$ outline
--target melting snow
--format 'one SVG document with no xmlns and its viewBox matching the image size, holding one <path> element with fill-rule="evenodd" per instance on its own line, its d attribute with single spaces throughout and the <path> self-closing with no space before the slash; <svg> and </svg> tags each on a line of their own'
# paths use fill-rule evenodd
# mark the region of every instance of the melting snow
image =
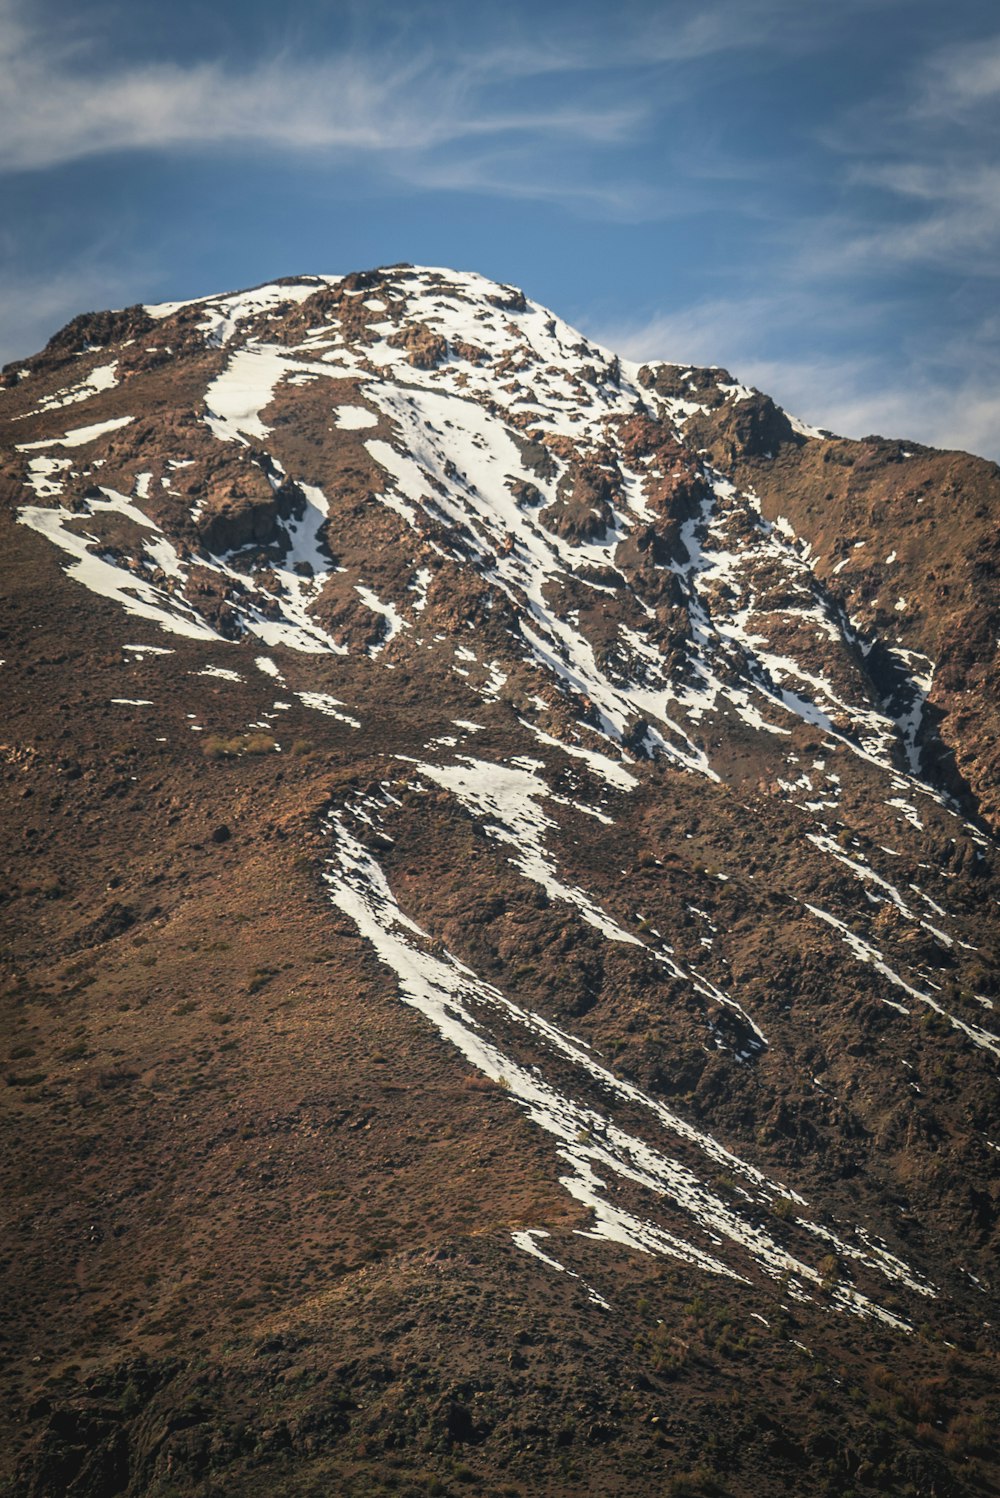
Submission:
<svg viewBox="0 0 1000 1498">
<path fill-rule="evenodd" d="M 88 426 L 72 429 L 60 437 L 52 437 L 17 445 L 17 450 L 23 452 L 33 451 L 55 446 L 73 448 L 84 445 L 112 431 L 122 428 L 135 420 L 134 416 L 126 415 Z"/>
<path fill-rule="evenodd" d="M 420 764 L 416 767 L 429 779 L 453 792 L 471 810 L 486 821 L 487 829 L 494 837 L 518 849 L 518 855 L 510 860 L 525 876 L 540 885 L 548 895 L 576 906 L 586 922 L 610 939 L 642 947 L 638 938 L 617 924 L 579 888 L 568 886 L 556 877 L 554 864 L 542 846 L 546 832 L 557 825 L 543 813 L 537 803 L 549 795 L 548 785 L 531 769 L 509 765 L 501 766 L 463 755 L 461 763 L 450 766 Z"/>
<path fill-rule="evenodd" d="M 337 408 L 337 427 L 344 430 L 352 430 L 368 428 L 378 425 L 378 416 L 366 408 L 352 405 L 344 405 Z"/>
<path fill-rule="evenodd" d="M 355 728 L 361 728 L 359 720 L 339 710 L 345 705 L 328 693 L 304 691 L 295 694 L 304 706 Z"/>
<path fill-rule="evenodd" d="M 370 647 L 369 654 L 376 655 L 403 629 L 409 627 L 407 622 L 402 618 L 394 604 L 382 602 L 371 589 L 356 583 L 355 590 L 367 608 L 383 617 L 386 622 L 382 639 L 376 644 Z"/>
<path fill-rule="evenodd" d="M 929 994 L 909 983 L 889 965 L 880 951 L 854 932 L 842 921 L 825 911 L 804 901 L 804 908 L 816 917 L 839 931 L 844 941 L 861 962 L 868 964 L 911 998 L 927 1006 L 947 1020 L 956 1029 L 960 1030 L 977 1046 L 1000 1058 L 1000 1038 L 978 1026 L 969 1024 L 950 1013 Z M 904 1005 L 879 994 L 879 1001 L 904 1014 L 910 1013 Z"/>
<path fill-rule="evenodd" d="M 62 493 L 64 485 L 57 475 L 63 474 L 72 467 L 72 460 L 49 457 L 37 457 L 29 460 L 27 480 L 38 498 L 49 498 L 58 496 Z"/>
<path fill-rule="evenodd" d="M 245 679 L 236 671 L 213 665 L 209 665 L 194 673 L 199 676 L 222 679 L 231 682 L 238 683 Z"/>
<path fill-rule="evenodd" d="M 528 1068 L 500 1049 L 488 1027 L 494 1014 L 527 1039 L 544 1040 L 585 1076 L 603 1081 L 613 1095 L 628 1097 L 646 1109 L 659 1123 L 775 1196 L 789 1193 L 652 1100 L 599 1065 L 570 1037 L 537 1015 L 521 1009 L 450 956 L 440 957 L 426 949 L 429 938 L 397 905 L 382 872 L 365 847 L 348 832 L 343 815 L 337 813 L 328 823 L 334 841 L 328 879 L 332 901 L 373 945 L 381 961 L 396 974 L 402 1000 L 422 1012 L 471 1064 L 498 1083 L 535 1124 L 555 1139 L 558 1156 L 569 1169 L 560 1181 L 569 1194 L 591 1211 L 593 1224 L 584 1236 L 618 1243 L 634 1251 L 675 1257 L 705 1271 L 741 1281 L 746 1278 L 708 1249 L 618 1205 L 607 1195 L 606 1175 L 672 1204 L 691 1218 L 697 1238 L 738 1248 L 774 1279 L 789 1275 L 803 1296 L 807 1285 L 819 1289 L 822 1275 L 732 1208 L 686 1166 L 615 1123 L 613 1118 L 551 1086 L 535 1067 Z M 835 1287 L 832 1302 L 853 1314 L 874 1317 L 900 1330 L 908 1325 L 848 1284 Z M 875 1268 L 891 1281 L 899 1277 L 889 1262 L 876 1261 Z"/>
<path fill-rule="evenodd" d="M 96 367 L 82 380 L 65 390 L 42 398 L 36 410 L 25 414 L 23 419 L 87 400 L 95 395 L 117 386 L 117 360 L 108 364 Z"/>
<path fill-rule="evenodd" d="M 18 520 L 44 536 L 74 559 L 66 569 L 67 575 L 96 593 L 117 603 L 130 615 L 154 621 L 167 631 L 192 638 L 218 640 L 219 636 L 181 599 L 135 574 L 104 560 L 90 548 L 101 544 L 95 537 L 69 529 L 70 523 L 79 517 L 61 509 L 26 506 L 19 511 Z M 141 526 L 154 529 L 153 523 L 124 497 L 104 489 L 105 501 L 88 501 L 88 512 L 116 511 Z"/>
</svg>

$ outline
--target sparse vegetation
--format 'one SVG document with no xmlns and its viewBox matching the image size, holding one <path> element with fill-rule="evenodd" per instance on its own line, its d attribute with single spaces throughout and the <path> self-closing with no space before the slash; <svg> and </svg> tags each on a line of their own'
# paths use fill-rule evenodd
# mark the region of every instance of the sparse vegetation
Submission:
<svg viewBox="0 0 1000 1498">
<path fill-rule="evenodd" d="M 247 755 L 260 755 L 274 752 L 277 748 L 277 743 L 273 736 L 263 731 L 255 731 L 229 737 L 213 734 L 204 736 L 201 742 L 202 751 L 209 760 L 220 760 Z"/>
</svg>

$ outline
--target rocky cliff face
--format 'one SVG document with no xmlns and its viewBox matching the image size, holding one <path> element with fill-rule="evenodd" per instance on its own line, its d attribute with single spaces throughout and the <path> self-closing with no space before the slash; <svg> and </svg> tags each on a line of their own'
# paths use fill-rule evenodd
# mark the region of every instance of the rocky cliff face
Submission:
<svg viewBox="0 0 1000 1498">
<path fill-rule="evenodd" d="M 963 455 L 813 432 L 719 370 L 627 365 L 509 287 L 450 272 L 397 267 L 339 278 L 305 277 L 230 296 L 78 318 L 37 357 L 7 371 L 0 399 L 5 609 L 8 984 L 9 1270 L 22 1307 L 7 1390 L 15 1487 L 33 1495 L 186 1492 L 705 1492 L 991 1492 L 998 1177 L 996 967 L 996 466 Z"/>
</svg>

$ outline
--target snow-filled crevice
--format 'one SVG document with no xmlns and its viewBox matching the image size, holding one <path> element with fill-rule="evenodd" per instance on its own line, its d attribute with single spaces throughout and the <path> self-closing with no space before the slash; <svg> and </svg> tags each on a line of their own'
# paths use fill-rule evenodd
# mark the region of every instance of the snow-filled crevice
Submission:
<svg viewBox="0 0 1000 1498">
<path fill-rule="evenodd" d="M 883 953 L 836 916 L 808 902 L 803 902 L 803 907 L 817 919 L 836 930 L 859 962 L 869 965 L 884 977 L 895 988 L 917 1003 L 925 1006 L 943 1018 L 955 1029 L 963 1033 L 977 1048 L 985 1050 L 1000 1059 L 1000 1037 L 982 1027 L 967 1022 L 949 1012 L 933 995 L 909 982 L 888 963 Z M 906 1004 L 880 994 L 880 1002 L 905 1015 L 911 1013 Z"/>
<path fill-rule="evenodd" d="M 327 818 L 331 850 L 326 876 L 331 900 L 355 925 L 395 977 L 401 1001 L 418 1010 L 470 1065 L 493 1080 L 553 1142 L 563 1188 L 590 1213 L 584 1237 L 613 1242 L 633 1251 L 676 1258 L 708 1273 L 743 1281 L 752 1267 L 773 1279 L 788 1278 L 801 1295 L 815 1294 L 823 1284 L 820 1272 L 719 1196 L 691 1167 L 615 1119 L 616 1099 L 644 1112 L 654 1133 L 673 1136 L 704 1156 L 707 1168 L 724 1166 L 743 1179 L 762 1203 L 794 1194 L 603 1067 L 583 1044 L 536 1013 L 525 1010 L 450 954 L 435 947 L 429 935 L 399 908 L 382 870 L 364 843 L 350 829 L 353 812 L 346 806 Z M 899 1261 L 865 1243 L 845 1244 L 831 1234 L 848 1258 L 891 1283 L 928 1295 L 935 1292 Z M 903 1330 L 908 1323 L 851 1285 L 840 1283 L 832 1293 L 833 1305 Z M 360 819 L 376 828 L 380 816 L 377 798 L 368 798 Z M 537 1058 L 548 1053 L 560 1082 L 550 1081 Z M 678 1218 L 689 1221 L 690 1231 L 683 1236 L 674 1225 Z M 672 1220 L 669 1227 L 657 1219 L 665 1209 Z M 594 1104 L 595 1082 L 606 1102 Z M 630 1204 L 646 1199 L 648 1211 Z M 578 1079 L 571 1092 L 565 1078 Z"/>
</svg>

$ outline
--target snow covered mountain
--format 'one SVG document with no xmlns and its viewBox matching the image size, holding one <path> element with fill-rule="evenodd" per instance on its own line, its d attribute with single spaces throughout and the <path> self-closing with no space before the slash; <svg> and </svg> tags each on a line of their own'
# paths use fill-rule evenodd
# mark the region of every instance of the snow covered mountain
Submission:
<svg viewBox="0 0 1000 1498">
<path fill-rule="evenodd" d="M 23 1412 L 16 1481 L 30 1494 L 191 1492 L 422 1491 L 685 1492 L 991 1491 L 1000 1476 L 989 1443 L 998 1183 L 995 820 L 998 810 L 996 466 L 878 437 L 852 443 L 806 427 L 722 371 L 619 360 L 513 289 L 470 274 L 405 266 L 78 318 L 37 357 L 5 371 L 3 470 L 10 853 L 6 886 L 17 1212 L 9 1258 L 26 1309 L 11 1399 Z M 27 1233 L 50 1268 L 22 1258 Z"/>
</svg>

